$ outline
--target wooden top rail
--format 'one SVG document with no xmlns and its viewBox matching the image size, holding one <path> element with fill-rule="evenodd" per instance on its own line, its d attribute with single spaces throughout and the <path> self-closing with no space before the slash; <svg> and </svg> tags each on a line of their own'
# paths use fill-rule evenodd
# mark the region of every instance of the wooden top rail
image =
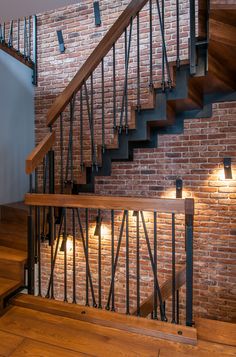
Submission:
<svg viewBox="0 0 236 357">
<path fill-rule="evenodd" d="M 47 153 L 51 148 L 53 145 L 55 141 L 55 133 L 54 131 L 50 133 L 33 149 L 33 150 L 29 155 L 26 160 L 26 164 L 25 168 L 26 174 L 31 174 L 43 160 L 43 159 Z"/>
<path fill-rule="evenodd" d="M 193 215 L 194 213 L 194 199 L 159 199 L 151 198 L 129 197 L 100 196 L 92 195 L 75 195 L 53 194 L 25 194 L 25 204 L 32 206 L 45 206 L 56 207 L 79 208 L 109 209 L 120 210 L 149 211 L 154 212 L 186 214 Z"/>
<path fill-rule="evenodd" d="M 132 0 L 130 3 L 104 37 L 71 81 L 62 93 L 58 96 L 53 104 L 49 110 L 47 114 L 47 125 L 50 126 L 54 123 L 60 114 L 65 108 L 71 99 L 74 93 L 78 92 L 82 85 L 86 81 L 102 60 L 107 54 L 109 52 L 113 45 L 119 38 L 129 24 L 132 17 L 135 17 L 137 13 L 141 10 L 148 1 L 149 0 Z"/>
</svg>

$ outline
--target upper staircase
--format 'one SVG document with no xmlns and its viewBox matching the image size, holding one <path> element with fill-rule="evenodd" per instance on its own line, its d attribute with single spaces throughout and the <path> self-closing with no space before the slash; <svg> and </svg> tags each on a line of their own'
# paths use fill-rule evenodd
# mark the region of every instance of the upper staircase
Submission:
<svg viewBox="0 0 236 357">
<path fill-rule="evenodd" d="M 95 177 L 111 175 L 113 161 L 132 160 L 134 148 L 150 148 L 158 146 L 158 134 L 179 133 L 183 132 L 183 121 L 187 118 L 211 117 L 213 102 L 235 99 L 236 73 L 235 59 L 236 17 L 236 5 L 212 5 L 208 8 L 208 2 L 199 1 L 199 32 L 197 38 L 194 31 L 190 32 L 190 60 L 182 60 L 178 51 L 176 61 L 168 62 L 168 42 L 162 41 L 162 71 L 155 79 L 154 72 L 153 48 L 154 44 L 150 43 L 150 74 L 149 87 L 142 89 L 142 78 L 140 74 L 141 58 L 140 52 L 141 40 L 139 14 L 148 1 L 132 1 L 101 41 L 63 92 L 58 96 L 47 114 L 47 124 L 51 129 L 51 133 L 44 138 L 27 159 L 26 171 L 29 175 L 37 167 L 42 164 L 43 158 L 55 143 L 55 131 L 59 146 L 55 156 L 58 163 L 58 168 L 55 179 L 55 185 L 50 192 L 66 193 L 95 192 Z M 118 74 L 124 81 L 124 91 L 116 89 L 120 84 L 117 77 L 116 42 L 119 46 L 124 33 L 125 40 L 125 73 Z M 129 72 L 129 59 L 131 55 L 132 35 L 138 42 L 133 52 L 137 50 L 137 77 L 133 77 Z M 106 64 L 108 60 L 113 70 L 113 81 L 110 85 L 105 82 L 105 75 L 109 68 Z M 62 119 L 70 121 L 68 137 L 66 137 Z M 101 88 L 95 87 L 95 79 L 98 69 L 100 73 Z M 190 17 L 191 27 L 196 27 L 195 17 Z M 163 15 L 159 18 L 160 28 L 164 27 Z M 150 8 L 150 22 L 154 8 L 153 4 Z M 151 22 L 150 39 L 154 36 Z M 136 36 L 133 33 L 136 19 Z M 43 191 L 44 193 L 47 185 L 45 181 Z M 75 135 L 79 134 L 79 142 Z M 177 48 L 181 45 L 177 41 Z M 77 109 L 80 114 L 75 115 Z M 60 116 L 60 123 L 56 122 Z M 190 13 L 192 4 L 190 0 Z"/>
</svg>

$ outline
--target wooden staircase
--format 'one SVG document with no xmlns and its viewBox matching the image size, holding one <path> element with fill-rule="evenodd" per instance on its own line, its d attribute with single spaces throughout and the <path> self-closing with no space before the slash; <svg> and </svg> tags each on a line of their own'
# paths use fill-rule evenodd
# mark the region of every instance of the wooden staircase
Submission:
<svg viewBox="0 0 236 357">
<path fill-rule="evenodd" d="M 22 204 L 13 204 L 9 205 L 1 206 L 0 233 L 0 316 L 3 312 L 7 305 L 8 298 L 15 293 L 23 288 L 25 277 L 24 271 L 27 258 L 27 212 L 26 207 Z"/>
<path fill-rule="evenodd" d="M 150 91 L 146 103 L 141 103 L 138 111 L 137 106 L 129 105 L 129 126 L 127 132 L 115 132 L 113 142 L 105 146 L 105 151 L 98 145 L 97 154 L 97 171 L 92 168 L 91 160 L 84 162 L 85 170 L 73 181 L 72 185 L 66 193 L 94 192 L 95 184 L 95 178 L 99 176 L 108 176 L 112 174 L 112 161 L 127 161 L 133 159 L 133 152 L 135 148 L 153 148 L 158 146 L 158 134 L 174 134 L 183 133 L 184 119 L 211 117 L 212 113 L 212 102 L 236 100 L 236 74 L 235 55 L 236 45 L 235 41 L 236 35 L 236 5 L 212 5 L 209 14 L 209 34 L 206 29 L 206 2 L 199 0 L 199 36 L 196 40 L 196 52 L 197 58 L 196 73 L 193 77 L 190 73 L 190 64 L 188 60 L 181 62 L 180 68 L 176 68 L 176 62 L 169 63 L 172 80 L 172 88 L 163 92 L 162 84 L 156 82 L 154 88 Z M 147 1 L 132 2 L 109 31 L 63 92 L 57 98 L 47 114 L 47 125 L 51 128 L 59 116 L 70 102 L 75 94 L 79 91 L 92 73 L 129 23 L 131 16 L 135 17 Z M 42 162 L 43 158 L 55 143 L 55 133 L 53 129 L 42 141 L 27 159 L 26 172 L 31 173 Z M 60 193 L 56 188 L 55 193 Z"/>
</svg>

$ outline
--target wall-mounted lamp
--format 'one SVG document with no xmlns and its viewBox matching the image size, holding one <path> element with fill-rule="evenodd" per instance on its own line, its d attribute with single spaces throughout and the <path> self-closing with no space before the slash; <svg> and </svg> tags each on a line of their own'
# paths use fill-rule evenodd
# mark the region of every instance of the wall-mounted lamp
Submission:
<svg viewBox="0 0 236 357">
<path fill-rule="evenodd" d="M 225 179 L 232 179 L 232 171 L 231 158 L 224 158 L 223 163 L 224 161 L 224 167 Z"/>
<path fill-rule="evenodd" d="M 60 53 L 64 53 L 65 51 L 64 39 L 63 38 L 62 30 L 58 30 L 57 33 L 58 41 L 59 45 L 59 49 Z"/>
<path fill-rule="evenodd" d="M 61 252 L 65 252 L 66 251 L 67 243 L 67 238 L 64 234 L 63 237 L 61 244 L 60 250 Z"/>
<path fill-rule="evenodd" d="M 102 219 L 100 215 L 99 214 L 96 218 L 96 228 L 95 226 L 94 236 L 101 236 L 101 229 L 102 223 Z"/>
<path fill-rule="evenodd" d="M 100 8 L 99 1 L 94 1 L 94 5 L 93 3 L 94 8 L 95 24 L 97 27 L 101 26 L 101 17 Z"/>
<path fill-rule="evenodd" d="M 182 179 L 178 178 L 177 180 L 176 178 L 176 198 L 182 198 L 183 183 Z"/>
</svg>

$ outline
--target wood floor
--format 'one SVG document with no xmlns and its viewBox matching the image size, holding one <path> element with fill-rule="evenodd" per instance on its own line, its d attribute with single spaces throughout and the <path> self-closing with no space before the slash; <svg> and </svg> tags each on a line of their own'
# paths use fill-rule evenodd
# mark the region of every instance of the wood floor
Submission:
<svg viewBox="0 0 236 357">
<path fill-rule="evenodd" d="M 89 356 L 109 357 L 114 356 L 181 357 L 223 357 L 236 356 L 236 325 L 208 320 L 200 319 L 196 321 L 198 340 L 196 346 L 174 342 L 143 335 L 138 333 L 128 332 L 118 328 L 104 326 L 98 323 L 94 323 L 34 310 L 30 308 L 26 308 L 19 306 L 12 306 L 3 317 L 0 318 L 0 356 L 26 357 L 30 356 L 34 357 Z"/>
</svg>

